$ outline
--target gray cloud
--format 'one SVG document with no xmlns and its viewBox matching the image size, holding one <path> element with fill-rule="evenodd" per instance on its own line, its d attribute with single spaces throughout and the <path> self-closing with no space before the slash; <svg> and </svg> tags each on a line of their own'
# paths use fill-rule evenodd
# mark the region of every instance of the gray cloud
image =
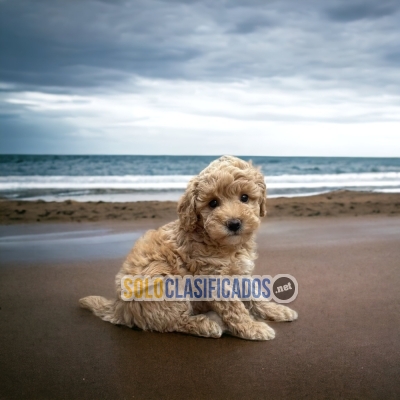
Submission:
<svg viewBox="0 0 400 400">
<path fill-rule="evenodd" d="M 330 19 L 341 22 L 350 22 L 365 19 L 375 19 L 394 14 L 399 8 L 399 4 L 392 0 L 378 1 L 370 1 L 343 2 L 336 5 L 332 6 L 327 9 L 327 14 Z"/>
<path fill-rule="evenodd" d="M 2 5 L 2 10 L 0 22 L 1 49 L 3 60 L 1 69 L 2 79 L 11 82 L 49 86 L 85 86 L 100 85 L 109 80 L 118 80 L 126 72 L 147 76 L 172 77 L 179 73 L 179 66 L 200 54 L 194 46 L 180 44 L 176 39 L 176 35 L 184 35 L 186 31 L 173 16 L 165 15 L 168 7 L 164 4 L 155 11 L 136 2 L 119 2 L 115 3 L 91 1 L 74 2 L 64 1 L 53 2 L 49 1 L 30 2 L 26 1 L 5 1 Z M 79 69 L 93 68 L 94 73 L 87 76 L 74 73 Z"/>
<path fill-rule="evenodd" d="M 269 1 L 231 1 L 227 2 L 195 1 L 107 1 L 83 0 L 79 2 L 6 0 L 1 3 L 0 28 L 2 61 L 1 72 L 2 81 L 49 88 L 94 87 L 106 86 L 123 81 L 130 75 L 171 79 L 233 81 L 242 79 L 299 76 L 318 81 L 331 81 L 334 85 L 380 87 L 397 75 L 390 65 L 398 63 L 396 55 L 398 40 L 388 38 L 388 30 L 400 37 L 398 2 L 354 1 Z M 347 29 L 346 24 L 361 20 L 358 25 Z M 373 17 L 377 21 L 372 27 L 369 22 Z"/>
</svg>

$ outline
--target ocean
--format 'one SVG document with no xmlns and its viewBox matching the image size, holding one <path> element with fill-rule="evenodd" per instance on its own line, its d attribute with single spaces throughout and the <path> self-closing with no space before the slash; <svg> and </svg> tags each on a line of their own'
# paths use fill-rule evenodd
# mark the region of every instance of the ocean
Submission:
<svg viewBox="0 0 400 400">
<path fill-rule="evenodd" d="M 59 201 L 70 199 L 80 201 L 111 201 L 118 202 L 148 200 L 178 200 L 191 177 L 197 174 L 218 156 L 146 156 L 82 155 L 67 156 L 53 155 L 0 155 L 0 197 L 8 199 Z M 246 160 L 252 160 L 254 164 L 260 166 L 265 175 L 269 197 L 287 197 L 311 195 L 342 189 L 393 193 L 400 192 L 400 158 L 349 158 L 327 157 L 283 157 L 239 156 Z"/>
</svg>

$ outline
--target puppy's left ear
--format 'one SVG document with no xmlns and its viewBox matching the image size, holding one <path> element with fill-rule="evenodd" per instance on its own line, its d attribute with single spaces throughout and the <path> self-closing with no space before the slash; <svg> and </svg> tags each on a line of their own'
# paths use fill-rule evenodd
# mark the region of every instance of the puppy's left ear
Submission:
<svg viewBox="0 0 400 400">
<path fill-rule="evenodd" d="M 260 172 L 257 181 L 257 183 L 261 190 L 260 207 L 260 217 L 262 217 L 266 216 L 267 212 L 267 190 L 265 182 L 264 177 Z"/>
<path fill-rule="evenodd" d="M 196 179 L 190 181 L 188 186 L 185 192 L 178 202 L 178 213 L 181 226 L 185 231 L 190 232 L 194 231 L 196 227 L 197 223 L 197 216 L 195 199 L 196 193 L 196 188 L 198 183 Z"/>
<path fill-rule="evenodd" d="M 260 206 L 260 217 L 262 217 L 266 216 L 267 212 L 266 202 L 267 203 L 266 193 L 264 193 L 264 195 L 261 201 Z"/>
</svg>

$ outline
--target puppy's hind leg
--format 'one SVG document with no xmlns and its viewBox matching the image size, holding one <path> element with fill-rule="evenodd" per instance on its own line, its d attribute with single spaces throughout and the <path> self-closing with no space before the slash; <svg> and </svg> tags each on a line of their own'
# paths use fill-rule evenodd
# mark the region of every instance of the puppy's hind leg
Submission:
<svg viewBox="0 0 400 400">
<path fill-rule="evenodd" d="M 134 327 L 134 314 L 132 311 L 135 304 L 132 302 L 130 303 L 119 300 L 109 300 L 103 297 L 99 296 L 89 296 L 79 300 L 80 306 L 87 309 L 91 310 L 95 315 L 99 317 L 103 320 L 117 325 L 125 325 L 129 327 Z"/>
<path fill-rule="evenodd" d="M 95 315 L 99 317 L 103 320 L 116 324 L 118 323 L 115 318 L 115 300 L 109 300 L 103 297 L 99 296 L 87 296 L 89 297 L 81 298 L 79 301 L 81 307 L 91 310 Z"/>
</svg>

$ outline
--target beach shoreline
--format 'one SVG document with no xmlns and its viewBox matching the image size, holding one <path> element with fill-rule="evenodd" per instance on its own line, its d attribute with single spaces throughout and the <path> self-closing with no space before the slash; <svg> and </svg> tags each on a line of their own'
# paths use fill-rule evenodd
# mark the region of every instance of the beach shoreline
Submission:
<svg viewBox="0 0 400 400">
<path fill-rule="evenodd" d="M 162 220 L 173 220 L 177 218 L 177 203 L 172 201 L 145 201 L 121 203 L 103 202 L 80 202 L 72 200 L 61 202 L 29 201 L 11 200 L 1 199 L 0 204 L 0 223 L 5 225 L 27 223 L 80 222 L 121 221 L 143 221 L 147 219 Z M 400 215 L 400 193 L 387 193 L 361 192 L 342 190 L 312 196 L 296 197 L 283 197 L 267 199 L 268 218 L 305 217 L 318 217 L 329 216 L 338 217 L 347 216 L 378 215 L 376 214 L 391 216 Z"/>
</svg>

